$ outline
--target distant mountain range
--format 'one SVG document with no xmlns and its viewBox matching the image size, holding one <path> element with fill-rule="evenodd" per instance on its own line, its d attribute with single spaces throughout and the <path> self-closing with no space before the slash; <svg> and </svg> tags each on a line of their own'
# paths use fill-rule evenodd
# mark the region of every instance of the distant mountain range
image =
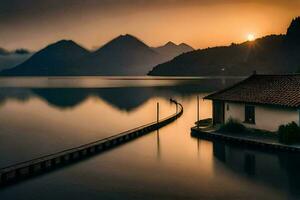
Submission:
<svg viewBox="0 0 300 200">
<path fill-rule="evenodd" d="M 154 48 L 153 49 L 160 54 L 163 55 L 166 60 L 169 60 L 183 53 L 189 52 L 194 50 L 193 48 L 188 45 L 184 43 L 177 45 L 176 44 L 172 42 L 168 42 L 168 43 L 162 46 Z"/>
<path fill-rule="evenodd" d="M 165 63 L 157 65 L 147 74 L 154 76 L 200 76 L 223 75 L 248 75 L 256 71 L 259 73 L 275 74 L 280 73 L 291 73 L 300 72 L 300 17 L 296 17 L 292 22 L 285 35 L 272 35 L 260 38 L 254 41 L 249 41 L 239 44 L 231 44 L 230 46 L 226 46 L 203 49 L 201 49 L 183 54 Z"/>
<path fill-rule="evenodd" d="M 13 53 L 17 55 L 26 55 L 27 60 L 13 68 L 5 69 L 0 72 L 1 76 L 50 76 L 73 75 L 144 75 L 146 74 L 154 76 L 210 76 L 235 75 L 239 76 L 248 75 L 255 71 L 259 73 L 279 74 L 300 72 L 300 17 L 296 17 L 292 22 L 285 35 L 271 35 L 260 38 L 253 41 L 249 41 L 239 44 L 232 44 L 228 46 L 224 46 L 195 50 L 191 47 L 185 44 L 181 44 L 177 45 L 171 42 L 159 47 L 151 47 L 132 35 L 121 35 L 94 51 L 89 51 L 72 41 L 68 40 L 62 40 L 48 46 L 34 54 L 28 59 L 30 54 L 25 51 L 20 50 Z M 4 49 L 0 48 L 0 71 L 1 69 L 1 58 L 12 54 Z"/>
<path fill-rule="evenodd" d="M 0 74 L 0 75 L 9 76 L 49 76 L 72 75 L 145 75 L 153 66 L 166 61 L 180 54 L 193 50 L 193 48 L 185 44 L 176 45 L 170 42 L 164 46 L 156 48 L 150 47 L 135 37 L 127 34 L 117 37 L 95 51 L 91 52 L 85 49 L 74 42 L 69 40 L 62 40 L 50 45 L 39 51 L 23 63 L 13 68 L 4 70 Z"/>
</svg>

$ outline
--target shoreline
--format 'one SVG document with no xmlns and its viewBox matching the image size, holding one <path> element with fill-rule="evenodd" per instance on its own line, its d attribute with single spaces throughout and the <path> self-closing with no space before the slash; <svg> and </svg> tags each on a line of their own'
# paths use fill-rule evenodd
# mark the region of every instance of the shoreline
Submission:
<svg viewBox="0 0 300 200">
<path fill-rule="evenodd" d="M 191 134 L 192 136 L 211 141 L 220 140 L 218 141 L 223 141 L 234 144 L 242 145 L 246 147 L 252 147 L 264 150 L 278 151 L 299 152 L 300 152 L 300 145 L 299 147 L 295 145 L 289 145 L 281 144 L 277 142 L 268 142 L 257 139 L 251 139 L 239 136 L 228 135 L 220 133 L 201 130 L 201 128 L 197 128 L 196 126 L 191 128 Z"/>
</svg>

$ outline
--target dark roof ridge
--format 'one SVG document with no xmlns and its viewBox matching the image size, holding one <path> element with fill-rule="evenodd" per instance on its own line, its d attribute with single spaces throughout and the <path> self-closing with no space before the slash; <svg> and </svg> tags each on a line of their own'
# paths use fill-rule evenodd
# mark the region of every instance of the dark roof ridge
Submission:
<svg viewBox="0 0 300 200">
<path fill-rule="evenodd" d="M 229 101 L 251 103 L 265 104 L 285 106 L 292 107 L 296 107 L 300 108 L 300 74 L 259 74 L 253 74 L 247 78 L 229 87 L 209 95 L 203 98 L 206 99 L 224 101 Z"/>
<path fill-rule="evenodd" d="M 222 93 L 227 91 L 237 86 L 242 84 L 255 76 L 260 76 L 257 74 L 253 74 L 251 75 L 247 78 L 232 85 L 228 87 L 218 91 L 214 93 L 208 95 L 203 98 L 205 99 L 209 99 L 214 95 Z"/>
</svg>

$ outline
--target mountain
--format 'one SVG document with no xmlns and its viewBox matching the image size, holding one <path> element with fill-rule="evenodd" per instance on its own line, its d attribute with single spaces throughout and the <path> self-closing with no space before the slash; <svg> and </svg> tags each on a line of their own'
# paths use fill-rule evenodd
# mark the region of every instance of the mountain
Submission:
<svg viewBox="0 0 300 200">
<path fill-rule="evenodd" d="M 300 41 L 300 17 L 296 17 L 298 18 L 293 19 L 287 31 L 287 40 L 295 44 L 295 43 L 299 45 Z"/>
<path fill-rule="evenodd" d="M 152 48 L 150 47 L 140 40 L 132 35 L 127 34 L 125 35 L 121 35 L 106 44 L 94 52 L 83 61 L 88 73 L 99 75 L 145 75 L 153 66 L 166 61 L 184 52 L 188 51 L 193 50 L 191 47 L 185 44 L 176 45 L 170 42 L 163 46 L 156 48 Z"/>
<path fill-rule="evenodd" d="M 73 67 L 79 59 L 89 54 L 89 51 L 88 51 L 74 42 L 70 40 L 62 40 L 48 46 L 36 53 L 31 57 L 27 60 L 18 66 L 11 69 L 3 70 L 0 74 L 3 75 L 26 76 L 37 76 L 58 75 L 66 75 L 78 72 L 78 68 Z"/>
<path fill-rule="evenodd" d="M 0 74 L 3 75 L 13 75 L 17 76 L 28 75 L 67 75 L 72 73 L 76 73 L 77 68 L 72 67 L 76 65 L 76 61 L 89 54 L 89 51 L 83 48 L 74 42 L 70 40 L 62 40 L 48 46 L 36 53 L 31 57 L 23 63 L 11 69 L 3 70 Z"/>
<path fill-rule="evenodd" d="M 114 39 L 103 46 L 84 59 L 83 62 L 89 74 L 104 75 L 144 75 L 150 70 L 153 65 L 157 64 L 162 60 L 161 55 L 152 49 L 140 40 L 133 36 L 128 34 L 126 35 L 122 35 Z"/>
<path fill-rule="evenodd" d="M 7 76 L 24 76 L 28 75 L 35 76 L 49 76 L 72 75 L 145 75 L 153 66 L 166 61 L 173 57 L 191 49 L 188 45 L 183 44 L 177 45 L 172 45 L 168 44 L 162 47 L 156 48 L 152 48 L 134 36 L 126 34 L 127 35 L 121 35 L 105 44 L 100 48 L 93 52 L 90 52 L 72 41 L 68 40 L 62 40 L 50 45 L 39 51 L 23 63 L 11 69 L 7 69 L 0 72 L 0 75 Z M 20 55 L 27 55 L 25 50 L 22 49 L 14 51 Z"/>
<path fill-rule="evenodd" d="M 183 54 L 170 61 L 157 65 L 147 74 L 155 76 L 195 76 L 228 75 L 248 75 L 255 71 L 262 73 L 274 74 L 279 73 L 295 73 L 300 67 L 300 41 L 300 17 L 293 20 L 285 35 L 270 35 L 253 41 L 249 41 L 239 44 L 232 44 L 229 46 L 224 46 L 197 50 Z"/>
<path fill-rule="evenodd" d="M 172 42 L 169 42 L 164 45 L 159 47 L 153 48 L 154 50 L 163 56 L 166 61 L 167 61 L 183 53 L 189 52 L 195 50 L 192 47 L 184 43 L 177 45 L 176 44 Z"/>
</svg>

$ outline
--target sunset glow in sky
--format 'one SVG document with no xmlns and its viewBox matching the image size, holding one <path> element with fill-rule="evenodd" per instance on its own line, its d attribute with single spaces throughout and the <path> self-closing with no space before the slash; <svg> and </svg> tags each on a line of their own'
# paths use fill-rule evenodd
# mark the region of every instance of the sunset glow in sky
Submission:
<svg viewBox="0 0 300 200">
<path fill-rule="evenodd" d="M 248 41 L 254 41 L 255 40 L 255 36 L 251 33 L 250 32 L 247 36 Z"/>
<path fill-rule="evenodd" d="M 177 43 L 185 42 L 196 48 L 203 48 L 218 45 L 227 45 L 233 42 L 237 43 L 249 40 L 248 35 L 252 34 L 257 38 L 269 34 L 278 34 L 285 33 L 290 21 L 300 13 L 300 0 L 196 0 L 156 0 L 152 1 L 136 0 L 43 0 L 28 0 L 24 1 L 18 0 L 0 0 L 0 46 L 9 49 L 24 47 L 33 50 L 39 49 L 50 43 L 63 39 L 71 39 L 88 48 L 93 49 L 102 45 L 109 40 L 121 34 L 128 33 L 137 36 L 150 46 L 158 46 L 170 41 Z"/>
</svg>

